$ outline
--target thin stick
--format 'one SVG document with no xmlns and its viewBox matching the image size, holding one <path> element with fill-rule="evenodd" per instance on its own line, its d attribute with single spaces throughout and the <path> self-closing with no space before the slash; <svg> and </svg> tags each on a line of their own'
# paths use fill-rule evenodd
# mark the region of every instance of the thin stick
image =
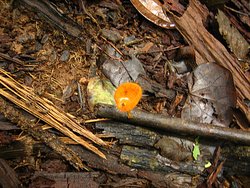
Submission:
<svg viewBox="0 0 250 188">
<path fill-rule="evenodd" d="M 108 118 L 133 124 L 136 124 L 145 127 L 149 127 L 155 129 L 159 129 L 178 133 L 183 134 L 188 134 L 213 138 L 226 140 L 243 143 L 249 145 L 250 145 L 250 132 L 236 129 L 232 129 L 224 127 L 220 127 L 215 125 L 195 122 L 179 118 L 170 118 L 157 114 L 150 113 L 135 109 L 135 110 L 131 111 L 131 118 L 128 118 L 126 113 L 123 113 L 117 110 L 115 106 L 103 105 L 98 105 L 95 110 L 97 116 L 105 118 Z"/>
</svg>

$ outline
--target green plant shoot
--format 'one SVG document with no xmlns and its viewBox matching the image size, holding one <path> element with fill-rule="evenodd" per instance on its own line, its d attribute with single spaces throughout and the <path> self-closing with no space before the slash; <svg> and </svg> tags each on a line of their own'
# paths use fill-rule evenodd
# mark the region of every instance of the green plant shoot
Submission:
<svg viewBox="0 0 250 188">
<path fill-rule="evenodd" d="M 197 160 L 199 155 L 200 155 L 199 142 L 199 138 L 198 136 L 195 140 L 195 142 L 192 153 L 193 155 L 194 160 Z"/>
</svg>

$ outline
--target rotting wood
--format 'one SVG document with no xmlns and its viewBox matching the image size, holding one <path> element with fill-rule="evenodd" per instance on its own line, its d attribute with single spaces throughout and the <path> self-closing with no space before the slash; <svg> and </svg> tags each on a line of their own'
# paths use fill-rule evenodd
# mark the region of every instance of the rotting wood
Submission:
<svg viewBox="0 0 250 188">
<path fill-rule="evenodd" d="M 121 163 L 119 158 L 111 149 L 107 152 L 103 151 L 108 159 L 105 160 L 99 157 L 98 156 L 82 147 L 75 145 L 70 145 L 69 147 L 78 154 L 81 159 L 91 168 L 95 169 L 99 169 L 103 171 L 108 174 L 119 175 L 123 175 L 131 177 L 137 177 L 146 179 L 150 181 L 154 185 L 158 185 L 155 187 L 168 187 L 171 183 L 171 179 L 166 178 L 166 173 L 153 171 L 138 169 L 132 168 L 126 165 Z M 40 151 L 43 153 L 47 153 L 51 151 L 47 149 L 49 148 L 47 147 L 43 147 L 45 146 L 37 143 L 36 143 L 34 147 L 35 148 L 33 151 Z M 17 149 L 13 149 L 12 155 L 17 156 L 13 153 L 18 151 Z M 1 155 L 1 149 L 0 151 L 0 157 Z"/>
<path fill-rule="evenodd" d="M 223 146 L 221 149 L 221 154 L 222 158 L 226 160 L 225 165 L 224 163 L 224 168 L 228 175 L 233 175 L 237 174 L 238 175 L 240 174 L 249 176 L 250 174 L 250 167 L 249 169 L 250 163 L 250 147 L 248 146 L 234 146 L 231 145 L 227 146 Z"/>
<path fill-rule="evenodd" d="M 177 162 L 173 161 L 161 156 L 157 151 L 158 150 L 152 150 L 142 149 L 138 147 L 132 146 L 125 146 L 122 148 L 121 157 L 120 155 L 121 160 L 130 166 L 134 168 L 138 168 L 147 170 L 149 169 L 153 171 L 161 171 L 169 173 L 172 172 L 179 172 L 187 174 L 194 175 L 202 174 L 206 162 L 200 161 L 202 162 L 197 163 L 189 162 Z"/>
<path fill-rule="evenodd" d="M 11 121 L 12 123 L 16 123 L 17 125 L 21 127 L 21 129 L 33 137 L 37 140 L 39 140 L 43 142 L 54 150 L 62 156 L 68 161 L 77 169 L 81 169 L 83 168 L 88 169 L 88 168 L 84 166 L 81 160 L 75 152 L 61 142 L 57 138 L 54 134 L 48 132 L 48 131 L 44 130 L 34 122 L 33 123 L 32 119 L 25 118 L 20 109 L 15 108 L 8 102 L 1 97 L 0 98 L 0 113 L 3 113 L 5 117 Z"/>
<path fill-rule="evenodd" d="M 87 138 L 93 142 L 106 147 L 106 143 L 84 127 L 78 123 L 71 117 L 55 106 L 52 102 L 45 98 L 40 97 L 35 94 L 33 89 L 25 86 L 19 83 L 15 80 L 6 72 L 2 69 L 0 69 L 1 74 L 0 77 L 0 83 L 6 90 L 0 88 L 0 95 L 4 96 L 9 100 L 22 108 L 31 114 L 37 117 L 42 120 L 69 137 L 78 143 L 92 151 L 101 157 L 105 159 L 105 155 L 102 152 L 98 150 L 98 148 L 84 140 L 80 137 L 75 134 L 74 131 L 81 135 Z"/>
<path fill-rule="evenodd" d="M 172 180 L 165 178 L 166 174 L 162 172 L 158 172 L 146 170 L 132 168 L 126 165 L 121 163 L 119 158 L 112 149 L 107 152 L 103 151 L 108 159 L 106 160 L 102 159 L 93 153 L 87 150 L 82 147 L 75 145 L 70 145 L 69 147 L 78 154 L 82 161 L 86 162 L 88 166 L 94 168 L 92 169 L 97 169 L 101 170 L 107 174 L 117 175 L 121 175 L 131 177 L 137 177 L 146 179 L 150 181 L 156 187 L 168 187 Z M 26 148 L 21 141 L 17 141 L 17 143 L 12 143 L 7 147 L 0 147 L 0 157 L 7 159 L 19 157 L 25 157 L 26 152 Z M 33 156 L 37 156 L 38 152 L 42 154 L 52 153 L 50 148 L 49 148 L 43 144 L 36 142 L 33 147 Z"/>
<path fill-rule="evenodd" d="M 102 129 L 104 134 L 119 139 L 119 144 L 123 144 L 122 145 L 126 144 L 131 145 L 136 144 L 136 146 L 146 147 L 151 146 L 149 147 L 153 147 L 156 142 L 160 139 L 158 134 L 157 133 L 142 127 L 135 127 L 135 126 L 119 122 L 110 121 L 108 121 L 103 122 L 99 122 L 95 123 L 95 128 L 98 129 Z"/>
<path fill-rule="evenodd" d="M 131 111 L 132 118 L 128 118 L 126 113 L 119 112 L 115 106 L 107 105 L 97 105 L 95 111 L 97 116 L 105 118 L 109 118 L 115 120 L 138 125 L 145 127 L 149 127 L 155 129 L 159 129 L 167 131 L 171 131 L 180 134 L 188 134 L 213 138 L 218 139 L 228 140 L 234 142 L 244 143 L 245 144 L 250 145 L 250 132 L 236 129 L 232 129 L 224 127 L 220 127 L 215 125 L 195 122 L 179 118 L 171 118 L 165 117 L 161 115 L 142 111 L 136 109 Z"/>
<path fill-rule="evenodd" d="M 184 144 L 187 140 L 185 136 L 174 135 L 170 133 L 163 133 L 153 129 L 141 130 L 146 128 L 139 127 L 134 125 L 124 123 L 109 121 L 102 122 L 96 123 L 96 129 L 103 129 L 103 132 L 108 135 L 111 135 L 116 138 L 119 139 L 119 143 L 122 147 L 122 153 L 121 158 L 128 159 L 123 161 L 130 166 L 135 167 L 141 166 L 141 168 L 148 169 L 152 168 L 153 164 L 155 168 L 159 168 L 163 171 L 164 169 L 169 170 L 171 168 L 164 167 L 152 161 L 156 158 L 161 159 L 157 162 L 160 163 L 165 160 L 169 163 L 171 163 L 167 159 L 170 159 L 168 156 L 166 160 L 165 158 L 151 151 L 155 148 L 155 144 L 157 140 L 156 135 L 159 139 L 164 135 L 163 137 L 170 136 L 170 139 L 174 137 L 181 140 Z M 226 161 L 223 167 L 227 169 L 227 173 L 232 175 L 236 174 L 247 175 L 250 173 L 250 169 L 248 168 L 250 164 L 250 146 L 235 145 L 231 144 L 227 146 L 222 146 L 220 158 Z M 221 142 L 214 143 L 214 140 L 210 141 L 200 139 L 199 142 L 203 157 L 200 159 L 203 161 L 211 160 L 209 159 L 213 157 L 205 151 L 207 147 L 215 147 L 215 145 L 221 145 Z M 190 161 L 186 163 L 178 163 L 178 159 L 177 161 L 173 159 L 175 161 L 170 164 L 178 164 L 173 166 L 176 170 L 174 171 L 180 171 L 188 173 L 193 173 L 199 170 L 198 166 L 197 168 L 192 168 L 192 162 L 190 165 Z M 176 153 L 171 154 L 180 156 L 181 148 L 175 148 L 174 152 L 179 151 Z M 191 149 L 189 152 L 191 156 L 192 154 Z M 132 149 L 130 146 L 128 149 L 128 145 L 133 146 Z M 166 146 L 170 150 L 171 146 Z M 192 137 L 191 140 L 195 140 Z M 142 150 L 144 152 L 138 152 Z M 146 160 L 142 160 L 143 157 Z M 193 165 L 196 165 L 195 161 Z M 200 168 L 203 168 L 202 164 Z M 138 135 L 141 133 L 141 136 Z"/>
<path fill-rule="evenodd" d="M 75 145 L 69 145 L 68 147 L 70 148 L 78 154 L 82 161 L 86 162 L 88 166 L 94 169 L 99 169 L 105 172 L 112 174 L 120 174 L 132 177 L 138 176 L 142 173 L 151 174 L 151 176 L 156 176 L 163 180 L 163 177 L 167 172 L 172 171 L 176 172 L 178 171 L 185 172 L 191 174 L 195 174 L 195 172 L 201 172 L 199 168 L 205 168 L 202 164 L 191 167 L 194 165 L 190 161 L 187 165 L 183 162 L 180 164 L 167 159 L 163 157 L 155 152 L 152 153 L 152 149 L 145 149 L 151 147 L 145 143 L 144 149 L 137 147 L 136 140 L 134 140 L 134 148 L 138 148 L 139 150 L 143 150 L 144 154 L 138 153 L 136 149 L 128 151 L 126 149 L 123 149 L 123 160 L 128 166 L 122 163 L 120 163 L 120 159 L 118 158 L 119 152 L 115 151 L 111 148 L 108 152 L 104 152 L 108 160 L 104 160 L 87 150 L 82 147 Z M 222 153 L 221 158 L 226 160 L 224 168 L 229 170 L 226 173 L 231 174 L 249 175 L 250 171 L 249 167 L 250 161 L 250 153 L 249 146 L 226 146 L 222 148 Z M 0 157 L 6 159 L 10 159 L 20 157 L 24 157 L 28 155 L 37 156 L 38 152 L 42 154 L 52 153 L 49 148 L 38 142 L 34 143 L 32 152 L 30 154 L 22 140 L 15 143 L 11 143 L 8 147 L 0 147 Z M 153 169 L 156 171 L 149 171 L 154 163 L 153 164 L 149 163 L 150 159 L 136 161 L 133 159 L 137 159 L 141 156 L 147 156 L 152 156 L 157 157 L 158 161 L 157 169 Z M 160 173 L 155 170 L 164 170 L 165 168 L 165 173 Z M 237 151 L 235 154 L 234 150 L 242 151 L 240 156 Z M 139 169 L 134 169 L 140 167 L 146 170 Z M 151 177 L 146 179 L 152 181 Z M 153 162 L 154 158 L 150 160 Z M 163 165 L 167 165 L 168 163 L 168 167 Z M 129 160 L 124 160 L 126 158 Z M 158 178 L 156 182 L 159 180 Z"/>
<path fill-rule="evenodd" d="M 190 45 L 194 47 L 195 51 L 196 63 L 199 64 L 210 62 L 215 62 L 221 65 L 230 70 L 233 76 L 238 95 L 237 103 L 239 107 L 246 115 L 246 116 L 250 122 L 250 110 L 244 102 L 244 99 L 250 99 L 250 82 L 249 78 L 245 75 L 240 66 L 240 64 L 236 57 L 233 57 L 221 43 L 214 37 L 210 34 L 204 26 L 205 23 L 209 14 L 208 9 L 197 0 L 190 0 L 190 4 L 184 14 L 180 17 L 172 15 L 172 19 L 176 25 L 176 29 L 182 34 L 185 39 Z"/>
<path fill-rule="evenodd" d="M 229 158 L 235 159 L 239 158 L 243 160 L 248 161 L 250 162 L 250 147 L 248 146 L 239 146 L 241 147 L 233 146 L 226 146 L 224 147 L 223 147 L 221 152 L 224 157 Z"/>
<path fill-rule="evenodd" d="M 49 181 L 39 183 L 39 177 L 40 179 L 42 177 L 53 181 L 53 187 L 57 188 L 64 187 L 86 187 L 97 188 L 100 186 L 98 182 L 95 181 L 96 178 L 101 175 L 100 172 L 74 172 L 56 173 L 40 172 L 35 172 L 34 176 L 32 178 L 32 182 L 30 186 L 31 187 L 36 187 L 39 185 L 45 187 L 46 185 L 49 187 L 52 185 L 45 184 Z M 36 183 L 36 179 L 37 181 L 38 183 Z"/>
</svg>

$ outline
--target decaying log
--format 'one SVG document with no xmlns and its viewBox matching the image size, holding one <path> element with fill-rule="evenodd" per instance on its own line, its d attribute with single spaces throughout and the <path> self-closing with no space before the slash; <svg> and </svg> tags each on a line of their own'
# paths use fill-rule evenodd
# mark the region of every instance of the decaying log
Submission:
<svg viewBox="0 0 250 188">
<path fill-rule="evenodd" d="M 229 173 L 227 174 L 237 175 L 238 173 L 236 172 L 240 171 L 239 175 L 240 174 L 249 176 L 250 174 L 250 167 L 249 169 L 250 163 L 250 147 L 248 146 L 235 146 L 232 145 L 228 146 L 222 147 L 221 154 L 224 159 L 226 159 L 224 166 L 225 170 Z"/>
<path fill-rule="evenodd" d="M 94 156 L 91 152 L 87 152 L 84 148 L 77 146 L 70 146 L 74 151 L 78 153 L 78 154 L 82 160 L 83 161 L 87 163 L 90 168 L 96 169 L 100 169 L 111 174 L 121 174 L 126 175 L 132 177 L 136 177 L 137 175 L 137 170 L 130 170 L 132 169 L 128 166 L 120 163 L 119 159 L 116 155 L 111 153 L 112 150 L 110 148 L 109 153 L 103 151 L 105 154 L 107 158 L 108 159 L 102 159 L 97 156 Z"/>
<path fill-rule="evenodd" d="M 174 162 L 163 157 L 155 150 L 147 144 L 145 144 L 142 150 L 141 147 L 135 147 L 137 144 L 135 139 L 134 142 L 133 147 L 125 145 L 125 148 L 122 149 L 122 154 L 121 158 L 123 162 L 127 164 L 127 165 L 120 163 L 119 157 L 120 153 L 111 149 L 107 152 L 103 151 L 107 157 L 107 160 L 103 160 L 94 154 L 76 145 L 68 145 L 71 149 L 77 152 L 82 161 L 86 162 L 88 166 L 94 169 L 98 169 L 111 174 L 119 174 L 131 177 L 139 177 L 144 178 L 155 183 L 162 181 L 160 185 L 164 187 L 169 183 L 164 177 L 171 172 L 184 172 L 187 174 L 201 173 L 202 169 L 204 169 L 204 164 L 195 164 L 182 162 L 181 164 Z M 222 147 L 221 158 L 226 160 L 224 167 L 228 174 L 249 175 L 250 171 L 249 167 L 250 161 L 250 151 L 249 146 L 230 146 L 226 147 Z M 7 159 L 30 156 L 36 156 L 39 154 L 44 155 L 50 153 L 54 157 L 53 152 L 51 149 L 38 142 L 33 142 L 32 150 L 28 149 L 22 140 L 11 144 L 6 147 L 0 147 L 0 157 Z M 136 126 L 130 125 L 133 129 Z M 142 169 L 134 170 L 139 167 Z M 239 151 L 241 152 L 234 152 Z"/>
<path fill-rule="evenodd" d="M 103 133 L 109 135 L 119 139 L 119 143 L 122 147 L 121 157 L 122 161 L 132 167 L 140 168 L 145 169 L 158 170 L 168 172 L 180 172 L 184 173 L 189 174 L 201 173 L 202 169 L 204 169 L 204 164 L 191 163 L 191 161 L 179 162 L 174 161 L 160 155 L 158 150 L 156 150 L 155 143 L 161 138 L 158 138 L 170 133 L 163 134 L 152 129 L 151 130 L 133 125 L 124 123 L 109 121 L 96 123 L 96 129 L 103 129 Z M 250 146 L 246 146 L 236 145 L 231 144 L 228 146 L 221 146 L 221 159 L 226 161 L 222 167 L 226 170 L 227 174 L 233 174 L 250 175 L 250 169 L 247 167 L 250 166 Z M 221 145 L 221 143 L 211 141 L 203 143 L 203 140 L 199 140 L 200 147 L 202 157 L 201 161 L 206 161 L 211 160 L 212 154 L 209 155 L 205 153 L 206 147 L 215 147 L 215 145 Z M 174 137 L 176 138 L 180 138 L 183 140 L 180 142 L 186 142 L 186 139 L 175 135 L 170 134 L 170 138 Z M 180 148 L 176 147 L 174 152 L 179 153 L 181 152 Z M 193 153 L 192 152 L 190 147 L 189 154 Z M 152 135 L 152 138 L 151 138 L 147 135 Z M 138 134 L 142 134 L 141 136 Z"/>
<path fill-rule="evenodd" d="M 111 137 L 114 137 L 118 139 L 120 144 L 124 145 L 125 144 L 132 145 L 136 144 L 136 146 L 147 147 L 153 147 L 156 142 L 160 139 L 158 134 L 157 133 L 147 129 L 140 127 L 124 123 L 118 122 L 110 121 L 108 122 L 98 122 L 95 124 L 95 128 L 103 130 L 102 133 Z"/>
<path fill-rule="evenodd" d="M 162 171 L 168 173 L 175 172 L 179 172 L 191 175 L 195 175 L 202 174 L 202 173 L 205 168 L 205 161 L 202 161 L 198 163 L 188 162 L 177 162 L 173 161 L 161 156 L 158 152 L 159 151 L 155 150 L 142 149 L 138 147 L 130 146 L 124 146 L 122 149 L 121 156 L 121 160 L 130 166 L 134 168 L 145 169 L 149 169 L 153 171 Z"/>
<path fill-rule="evenodd" d="M 57 188 L 68 187 L 86 187 L 97 188 L 101 185 L 93 180 L 98 177 L 101 174 L 98 172 L 81 172 L 77 173 L 75 172 L 57 173 L 37 172 L 36 171 L 33 177 L 32 176 L 32 181 L 30 185 L 28 186 L 33 187 L 37 187 L 44 186 Z"/>
<path fill-rule="evenodd" d="M 199 64 L 210 62 L 215 62 L 221 65 L 230 70 L 233 76 L 238 95 L 237 103 L 240 108 L 246 115 L 250 122 L 250 110 L 244 102 L 244 99 L 250 99 L 250 81 L 248 77 L 244 74 L 236 57 L 232 56 L 222 44 L 214 37 L 210 34 L 204 26 L 205 23 L 209 14 L 208 9 L 197 0 L 190 0 L 190 4 L 184 14 L 180 17 L 172 16 L 172 19 L 176 25 L 176 27 L 190 45 L 194 47 L 196 59 L 196 63 Z"/>
<path fill-rule="evenodd" d="M 159 172 L 132 168 L 126 165 L 121 163 L 119 158 L 116 154 L 112 154 L 112 148 L 107 152 L 103 151 L 108 159 L 103 159 L 99 157 L 93 153 L 87 150 L 80 146 L 74 145 L 70 145 L 69 147 L 78 154 L 82 161 L 87 163 L 88 166 L 94 169 L 99 169 L 106 173 L 117 175 L 124 175 L 130 177 L 136 177 L 143 178 L 150 181 L 155 187 L 168 187 L 172 182 L 171 175 L 166 177 L 166 172 Z M 18 157 L 23 157 L 27 154 L 26 147 L 20 140 L 15 143 L 11 143 L 8 147 L 0 147 L 0 157 L 3 157 L 5 159 L 9 159 Z M 53 153 L 50 148 L 40 143 L 34 143 L 32 151 L 33 156 L 37 156 L 38 152 L 41 154 Z M 191 175 L 189 179 L 192 179 Z"/>
<path fill-rule="evenodd" d="M 232 129 L 209 124 L 193 122 L 188 120 L 177 118 L 169 118 L 158 114 L 154 114 L 135 109 L 131 113 L 132 118 L 128 118 L 127 114 L 119 111 L 115 106 L 105 105 L 97 105 L 95 111 L 97 116 L 111 119 L 128 123 L 140 125 L 140 126 L 163 130 L 167 131 L 171 131 L 180 134 L 188 134 L 219 139 L 228 140 L 234 142 L 238 142 L 250 145 L 250 132 L 236 129 Z"/>
</svg>

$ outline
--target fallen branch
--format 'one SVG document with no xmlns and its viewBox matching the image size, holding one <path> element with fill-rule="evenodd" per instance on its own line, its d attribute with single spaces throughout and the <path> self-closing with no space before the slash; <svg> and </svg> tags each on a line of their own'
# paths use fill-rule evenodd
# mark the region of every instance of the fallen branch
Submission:
<svg viewBox="0 0 250 188">
<path fill-rule="evenodd" d="M 170 131 L 182 134 L 188 134 L 213 138 L 227 140 L 235 142 L 238 142 L 250 145 L 250 132 L 236 129 L 232 129 L 224 127 L 219 127 L 215 125 L 195 122 L 183 119 L 177 118 L 170 118 L 157 114 L 150 113 L 135 109 L 131 113 L 132 118 L 128 118 L 127 114 L 121 112 L 117 110 L 115 106 L 105 105 L 97 105 L 95 111 L 97 116 L 102 117 L 113 119 L 119 121 L 125 122 L 155 129 L 159 129 L 167 131 Z"/>
</svg>

